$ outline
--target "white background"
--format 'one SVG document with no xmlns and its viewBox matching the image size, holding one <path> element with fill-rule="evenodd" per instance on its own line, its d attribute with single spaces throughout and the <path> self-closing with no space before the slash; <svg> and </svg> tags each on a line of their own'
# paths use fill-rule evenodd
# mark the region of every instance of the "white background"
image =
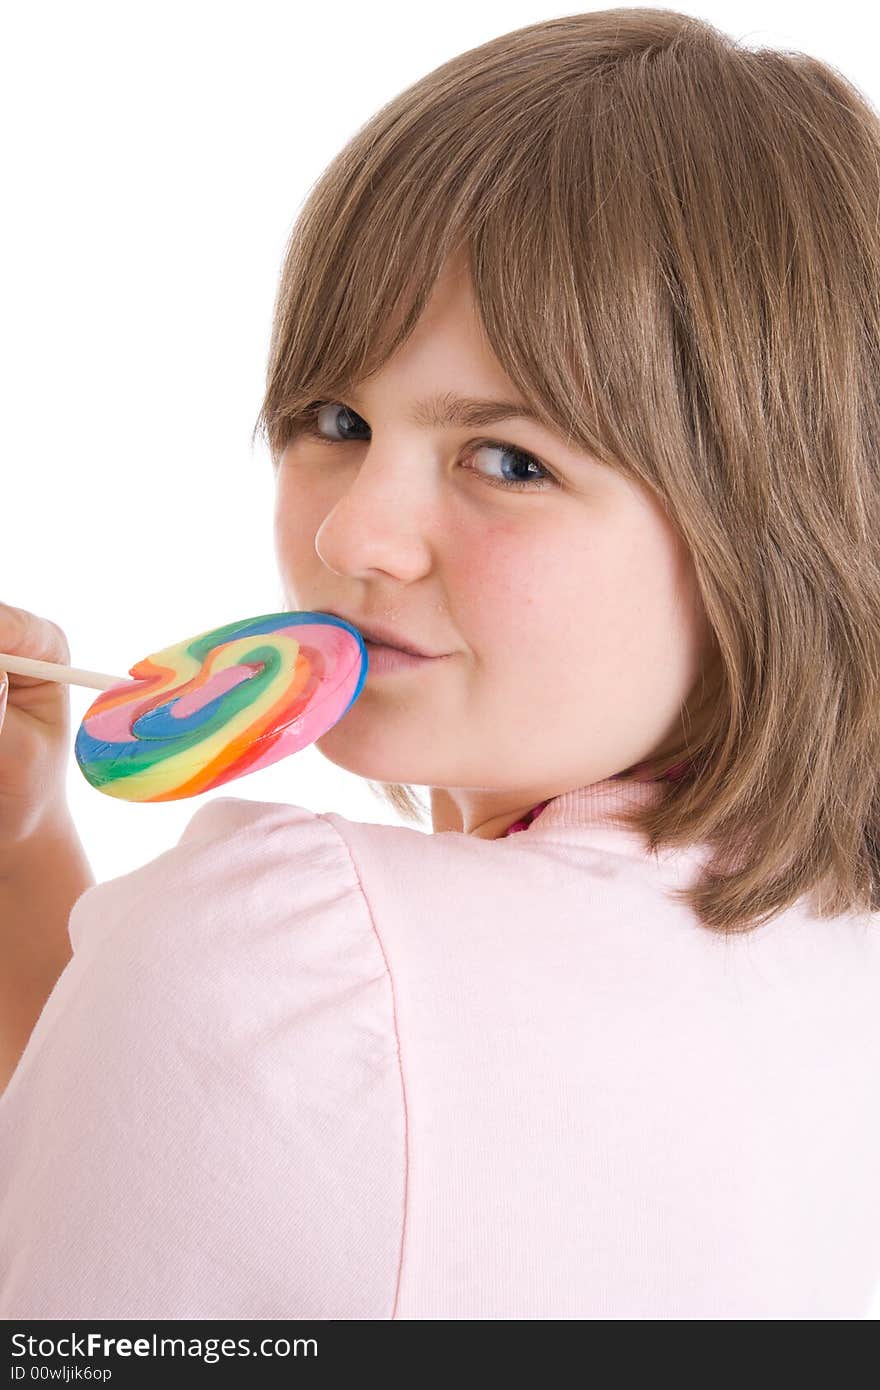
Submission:
<svg viewBox="0 0 880 1390">
<path fill-rule="evenodd" d="M 273 482 L 268 452 L 249 443 L 262 398 L 272 305 L 287 236 L 311 185 L 342 145 L 381 104 L 442 61 L 497 35 L 546 18 L 598 7 L 529 3 L 445 3 L 438 8 L 258 0 L 242 3 L 30 3 L 7 6 L 0 36 L 0 115 L 3 133 L 0 281 L 3 406 L 0 418 L 4 526 L 0 546 L 0 600 L 55 619 L 69 636 L 72 664 L 123 676 L 145 654 L 220 623 L 284 608 L 272 541 Z M 868 6 L 718 3 L 673 6 L 701 16 L 748 44 L 807 50 L 839 68 L 874 101 L 878 92 L 875 19 Z M 151 805 L 126 804 L 92 790 L 78 769 L 71 746 L 67 796 L 98 881 L 126 872 L 170 847 L 204 798 Z M 209 794 L 298 803 L 363 820 L 400 823 L 360 779 L 331 764 L 313 747 Z M 73 734 L 97 691 L 71 687 Z"/>
</svg>

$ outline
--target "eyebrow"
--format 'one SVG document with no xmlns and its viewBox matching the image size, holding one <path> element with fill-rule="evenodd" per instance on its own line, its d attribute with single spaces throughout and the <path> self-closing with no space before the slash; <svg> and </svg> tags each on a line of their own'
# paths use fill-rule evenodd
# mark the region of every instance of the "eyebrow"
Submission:
<svg viewBox="0 0 880 1390">
<path fill-rule="evenodd" d="M 480 398 L 466 397 L 451 391 L 417 401 L 407 417 L 410 423 L 425 429 L 458 428 L 477 428 L 511 418 L 527 419 L 545 428 L 546 424 L 538 412 L 523 401 L 507 401 L 497 398 Z M 349 390 L 348 394 L 353 401 L 358 399 L 355 393 Z"/>
</svg>

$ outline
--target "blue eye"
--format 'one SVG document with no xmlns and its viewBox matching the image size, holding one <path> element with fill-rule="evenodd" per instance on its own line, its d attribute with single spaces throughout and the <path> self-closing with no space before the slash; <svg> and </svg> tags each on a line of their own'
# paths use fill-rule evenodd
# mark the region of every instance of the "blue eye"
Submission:
<svg viewBox="0 0 880 1390">
<path fill-rule="evenodd" d="M 344 442 L 361 442 L 352 439 L 351 435 L 343 434 L 342 440 L 327 439 L 325 435 L 320 432 L 318 421 L 321 412 L 325 412 L 330 419 L 334 421 L 335 427 L 339 429 L 338 416 L 348 417 L 349 422 L 353 420 L 358 421 L 361 417 L 344 405 L 334 402 L 318 402 L 308 410 L 307 420 L 309 424 L 309 432 L 312 436 L 329 443 Z M 343 431 L 351 426 L 343 424 Z"/>
<path fill-rule="evenodd" d="M 513 460 L 513 465 L 525 468 L 533 467 L 541 470 L 541 476 L 526 478 L 492 478 L 477 472 L 477 476 L 482 477 L 491 485 L 509 489 L 521 489 L 542 490 L 547 487 L 557 485 L 556 480 L 536 458 L 520 449 L 500 442 L 484 441 L 473 446 L 468 458 L 471 459 L 482 450 L 495 450 Z"/>
<path fill-rule="evenodd" d="M 558 485 L 557 480 L 538 459 L 521 449 L 499 441 L 484 440 L 467 446 L 466 461 L 470 461 L 481 450 L 497 450 L 514 462 L 512 466 L 527 469 L 531 467 L 540 470 L 540 475 L 527 478 L 492 478 L 473 469 L 468 469 L 490 485 L 508 490 L 520 489 L 539 490 Z M 336 440 L 322 432 L 319 416 L 324 412 L 337 423 L 341 413 L 350 423 L 341 425 L 343 430 L 351 429 L 351 420 L 365 424 L 355 412 L 338 402 L 327 401 L 310 404 L 290 423 L 288 435 L 289 442 L 304 436 L 329 445 L 350 442 L 365 442 L 362 438 L 345 433 Z"/>
</svg>

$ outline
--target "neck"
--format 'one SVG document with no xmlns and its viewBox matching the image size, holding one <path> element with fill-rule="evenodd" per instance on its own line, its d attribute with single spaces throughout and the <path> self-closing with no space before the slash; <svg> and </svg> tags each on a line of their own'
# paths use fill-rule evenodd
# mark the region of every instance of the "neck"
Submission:
<svg viewBox="0 0 880 1390">
<path fill-rule="evenodd" d="M 430 803 L 433 833 L 455 831 L 480 838 L 494 839 L 503 837 L 511 826 L 537 804 L 556 794 L 538 789 L 526 799 L 518 799 L 514 802 L 503 794 L 477 790 L 441 788 L 431 788 Z"/>
</svg>

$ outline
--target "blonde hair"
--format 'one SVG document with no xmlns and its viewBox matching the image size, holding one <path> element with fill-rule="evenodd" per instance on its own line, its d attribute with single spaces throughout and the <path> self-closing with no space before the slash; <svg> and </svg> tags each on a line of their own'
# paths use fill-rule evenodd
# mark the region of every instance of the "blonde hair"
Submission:
<svg viewBox="0 0 880 1390">
<path fill-rule="evenodd" d="M 696 721 L 684 710 L 687 737 L 652 769 L 659 776 L 685 758 L 688 774 L 669 782 L 657 804 L 623 812 L 617 820 L 645 835 L 651 851 L 707 842 L 714 853 L 698 880 L 679 893 L 703 925 L 719 933 L 749 932 L 808 892 L 819 917 L 879 908 L 880 626 L 878 463 L 880 448 L 880 126 L 867 98 L 833 67 L 798 51 L 749 50 L 702 20 L 667 9 L 622 8 L 565 16 L 508 33 L 445 62 L 388 103 L 360 128 L 311 189 L 291 232 L 275 307 L 264 401 L 257 423 L 278 463 L 291 424 L 314 398 L 334 398 L 381 367 L 415 328 L 442 265 L 461 246 L 468 254 L 476 302 L 492 349 L 512 381 L 550 426 L 654 493 L 688 545 L 717 649 L 717 680 Z M 406 819 L 419 820 L 420 804 L 409 787 L 371 782 Z"/>
</svg>

